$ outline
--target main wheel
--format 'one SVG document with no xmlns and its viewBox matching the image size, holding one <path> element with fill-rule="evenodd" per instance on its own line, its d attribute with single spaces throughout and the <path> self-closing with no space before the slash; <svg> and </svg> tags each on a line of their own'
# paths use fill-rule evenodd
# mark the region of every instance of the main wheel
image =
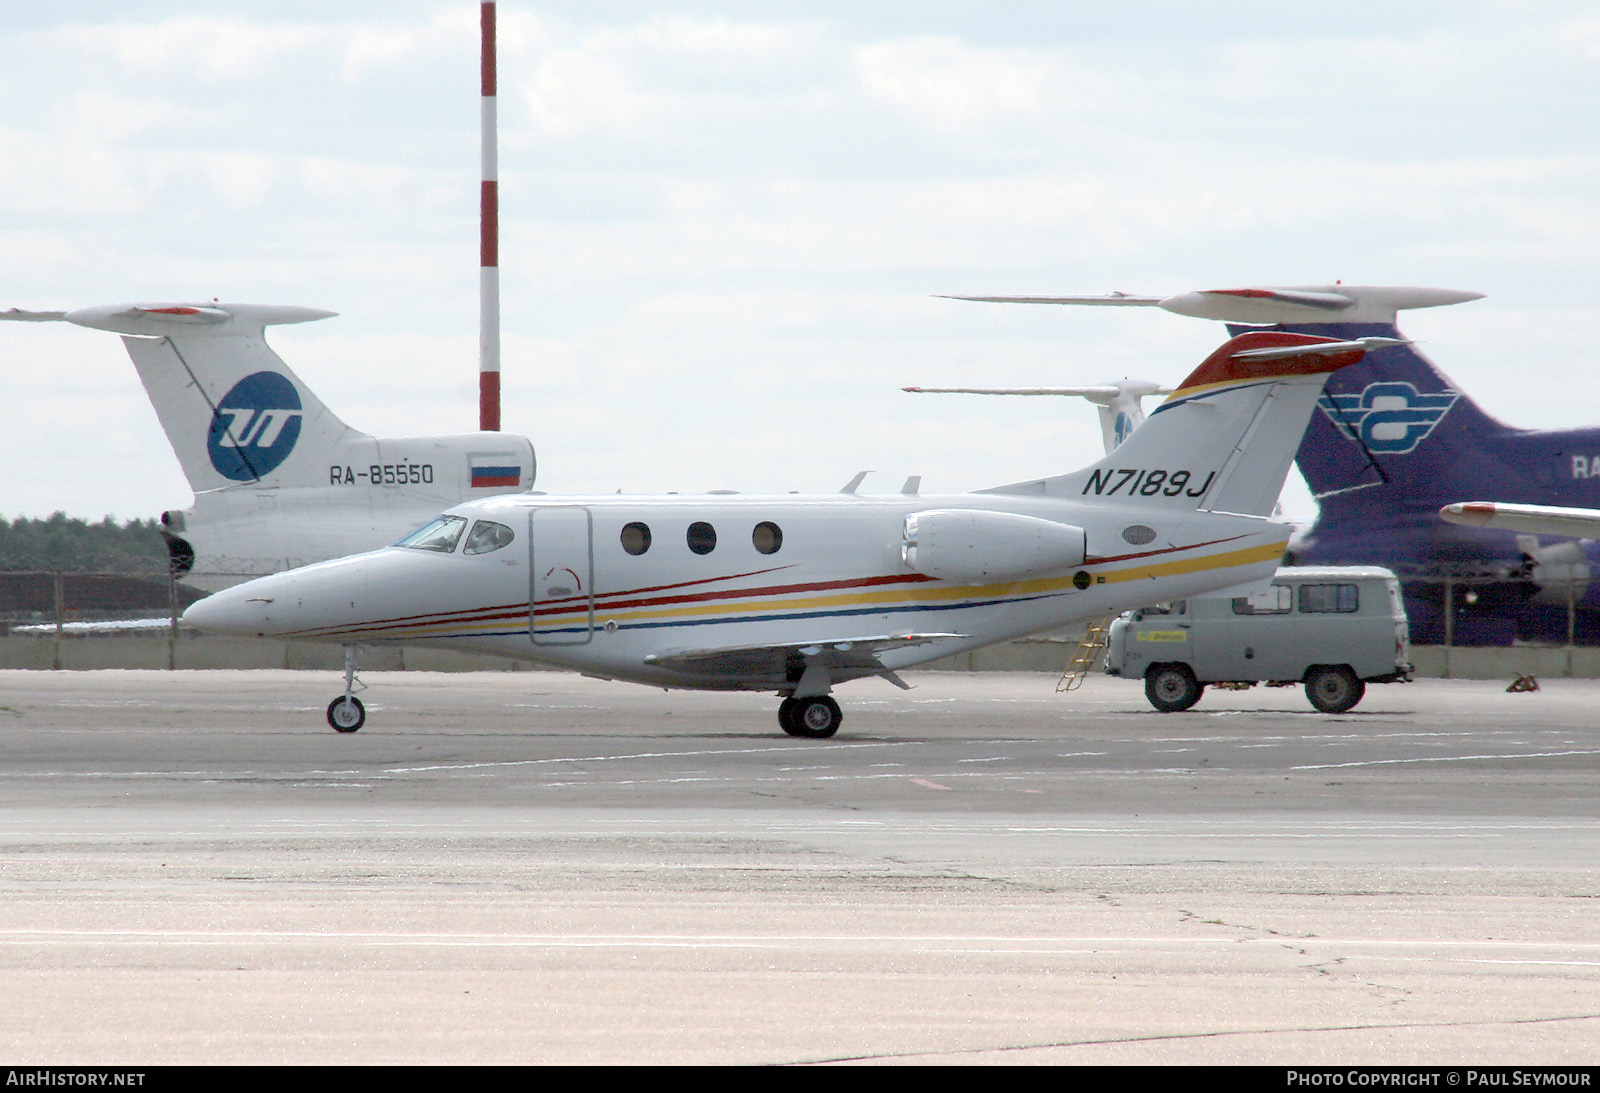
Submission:
<svg viewBox="0 0 1600 1093">
<path fill-rule="evenodd" d="M 327 719 L 330 726 L 340 733 L 353 733 L 360 729 L 364 723 L 365 716 L 364 707 L 360 700 L 352 696 L 348 697 L 342 695 L 330 703 L 327 709 Z"/>
<path fill-rule="evenodd" d="M 1349 668 L 1342 666 L 1318 666 L 1308 673 L 1305 684 L 1305 689 L 1308 699 L 1317 710 L 1327 713 L 1342 713 L 1354 707 L 1364 695 L 1365 685 Z"/>
<path fill-rule="evenodd" d="M 794 711 L 798 701 L 792 697 L 786 697 L 780 703 L 778 710 L 778 720 L 781 727 L 786 734 L 793 736 L 804 735 L 794 721 Z"/>
<path fill-rule="evenodd" d="M 789 735 L 810 738 L 828 738 L 835 734 L 842 720 L 842 713 L 837 703 L 829 695 L 784 700 L 787 704 L 792 702 L 786 720 L 780 705 L 780 719 Z"/>
<path fill-rule="evenodd" d="M 1164 712 L 1176 712 L 1189 709 L 1197 703 L 1204 689 L 1186 664 L 1158 664 L 1151 666 L 1146 676 L 1145 691 L 1148 700 L 1156 710 Z"/>
</svg>

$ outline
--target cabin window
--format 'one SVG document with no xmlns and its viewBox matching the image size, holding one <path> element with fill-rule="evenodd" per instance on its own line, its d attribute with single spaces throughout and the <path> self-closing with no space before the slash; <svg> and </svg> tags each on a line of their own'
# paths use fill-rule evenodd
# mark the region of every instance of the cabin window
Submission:
<svg viewBox="0 0 1600 1093">
<path fill-rule="evenodd" d="M 397 546 L 448 553 L 454 551 L 467 524 L 467 520 L 461 516 L 442 515 L 396 542 Z"/>
<path fill-rule="evenodd" d="M 636 556 L 644 554 L 650 547 L 652 540 L 651 532 L 647 524 L 640 522 L 630 522 L 624 526 L 621 532 L 621 545 L 628 554 Z"/>
<path fill-rule="evenodd" d="M 1351 583 L 1334 584 L 1303 584 L 1299 592 L 1299 610 L 1303 613 L 1355 613 L 1359 607 L 1358 585 Z"/>
<path fill-rule="evenodd" d="M 717 538 L 715 530 L 709 523 L 697 521 L 688 526 L 686 537 L 688 548 L 697 555 L 707 555 L 715 549 Z"/>
<path fill-rule="evenodd" d="M 1291 611 L 1292 602 L 1290 590 L 1283 585 L 1274 585 L 1264 591 L 1245 597 L 1232 598 L 1232 610 L 1234 614 L 1251 616 L 1287 614 Z"/>
<path fill-rule="evenodd" d="M 510 527 L 493 521 L 481 520 L 476 522 L 467 538 L 463 553 L 469 555 L 486 554 L 500 549 L 513 542 L 514 534 Z"/>
<path fill-rule="evenodd" d="M 775 523 L 764 521 L 755 526 L 752 536 L 753 545 L 758 552 L 765 555 L 775 554 L 781 547 L 783 536 L 780 528 Z"/>
</svg>

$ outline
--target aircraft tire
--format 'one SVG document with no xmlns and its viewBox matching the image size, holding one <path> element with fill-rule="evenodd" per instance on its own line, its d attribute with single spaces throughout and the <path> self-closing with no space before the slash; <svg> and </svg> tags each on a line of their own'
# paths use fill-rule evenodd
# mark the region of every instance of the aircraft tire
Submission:
<svg viewBox="0 0 1600 1093">
<path fill-rule="evenodd" d="M 1326 713 L 1343 713 L 1354 707 L 1364 697 L 1365 685 L 1347 666 L 1316 666 L 1306 676 L 1305 689 L 1308 699 L 1317 710 Z"/>
<path fill-rule="evenodd" d="M 341 695 L 330 703 L 327 709 L 327 718 L 329 725 L 339 733 L 354 733 L 363 726 L 365 718 L 364 706 L 358 698 Z"/>
<path fill-rule="evenodd" d="M 1145 691 L 1147 699 L 1156 710 L 1163 712 L 1177 712 L 1189 709 L 1199 701 L 1204 689 L 1188 666 L 1180 663 L 1153 664 L 1148 670 L 1145 679 Z"/>
<path fill-rule="evenodd" d="M 786 697 L 780 703 L 778 710 L 778 717 L 779 723 L 785 733 L 792 736 L 799 736 L 803 734 L 794 722 L 793 715 L 797 700 L 792 697 Z"/>
<path fill-rule="evenodd" d="M 837 731 L 842 720 L 842 712 L 836 702 L 828 695 L 799 699 L 789 699 L 784 701 L 793 702 L 787 720 L 783 721 L 785 731 L 792 735 L 805 738 L 820 739 L 832 737 Z M 780 707 L 780 720 L 782 720 L 782 707 Z"/>
</svg>

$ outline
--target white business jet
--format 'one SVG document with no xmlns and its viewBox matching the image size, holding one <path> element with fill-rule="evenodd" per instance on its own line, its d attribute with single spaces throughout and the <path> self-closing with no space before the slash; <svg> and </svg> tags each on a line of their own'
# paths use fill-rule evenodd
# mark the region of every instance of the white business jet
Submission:
<svg viewBox="0 0 1600 1093">
<path fill-rule="evenodd" d="M 366 716 L 353 688 L 360 645 L 414 643 L 550 662 L 591 675 L 672 688 L 773 691 L 780 695 L 779 725 L 794 737 L 831 737 L 842 719 L 831 688 L 849 680 L 878 675 L 903 688 L 898 672 L 912 665 L 1149 603 L 1266 582 L 1279 564 L 1291 528 L 1269 516 L 1326 375 L 1390 341 L 1251 331 L 1213 352 L 1122 445 L 1087 469 L 951 496 L 864 495 L 853 491 L 814 496 L 637 498 L 507 496 L 458 505 L 391 547 L 245 583 L 192 605 L 183 620 L 202 631 L 346 645 L 346 692 L 329 704 L 328 719 L 338 731 L 356 731 Z"/>
<path fill-rule="evenodd" d="M 531 488 L 535 467 L 532 444 L 524 437 L 494 432 L 379 439 L 349 427 L 324 405 L 265 342 L 265 326 L 325 319 L 335 313 L 303 307 L 212 303 L 116 305 L 69 311 L 2 311 L 0 319 L 65 322 L 120 334 L 196 499 L 189 509 L 164 512 L 161 519 L 175 575 L 199 588 L 213 590 L 258 576 L 382 546 L 456 502 Z"/>
</svg>

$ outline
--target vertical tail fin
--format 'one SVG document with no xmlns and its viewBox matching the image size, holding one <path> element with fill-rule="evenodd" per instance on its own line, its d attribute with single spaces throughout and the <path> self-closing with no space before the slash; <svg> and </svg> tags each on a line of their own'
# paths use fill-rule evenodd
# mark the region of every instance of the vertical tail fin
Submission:
<svg viewBox="0 0 1600 1093">
<path fill-rule="evenodd" d="M 195 493 L 242 484 L 272 486 L 327 485 L 327 460 L 322 456 L 343 440 L 364 437 L 338 419 L 268 345 L 263 334 L 267 325 L 304 322 L 328 317 L 334 313 L 309 308 L 238 304 L 99 306 L 66 313 L 66 321 L 120 334 L 185 475 Z"/>
<path fill-rule="evenodd" d="M 1396 344 L 1371 353 L 1365 360 L 1330 377 L 1296 454 L 1297 462 L 1327 521 L 1359 520 L 1378 527 L 1404 515 L 1433 523 L 1433 515 L 1441 505 L 1470 495 L 1524 499 L 1529 487 L 1527 468 L 1509 468 L 1496 451 L 1496 440 L 1518 432 L 1491 417 L 1411 344 Z M 1395 338 L 1399 332 L 1390 323 L 1291 323 L 1269 328 L 1317 336 Z"/>
<path fill-rule="evenodd" d="M 990 492 L 1031 492 L 1075 498 L 1133 499 L 1143 504 L 1264 516 L 1272 513 L 1300 438 L 1327 374 L 1357 362 L 1369 350 L 1390 340 L 1338 340 L 1293 333 L 1251 332 L 1236 336 L 1209 356 L 1127 440 L 1096 465 L 1077 473 L 1002 487 Z"/>
</svg>

